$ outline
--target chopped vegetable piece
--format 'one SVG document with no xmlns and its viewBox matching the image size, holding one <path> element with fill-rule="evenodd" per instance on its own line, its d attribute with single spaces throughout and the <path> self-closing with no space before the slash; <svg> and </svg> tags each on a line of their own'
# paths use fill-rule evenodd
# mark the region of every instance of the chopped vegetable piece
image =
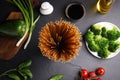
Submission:
<svg viewBox="0 0 120 80">
<path fill-rule="evenodd" d="M 103 37 L 98 41 L 98 44 L 101 49 L 108 48 L 109 44 L 109 43 L 108 39 L 107 39 Z"/>
<path fill-rule="evenodd" d="M 102 28 L 102 34 L 101 32 L 102 37 L 107 37 L 107 33 L 108 29 L 105 27 Z"/>
<path fill-rule="evenodd" d="M 98 56 L 100 56 L 102 58 L 106 58 L 111 54 L 109 50 L 108 52 L 108 49 L 104 48 L 106 49 L 100 49 L 100 51 L 98 51 Z"/>
<path fill-rule="evenodd" d="M 112 30 L 108 30 L 107 33 L 107 37 L 108 39 L 113 41 L 117 40 L 120 36 L 120 31 L 118 31 L 118 29 L 114 27 Z"/>
<path fill-rule="evenodd" d="M 119 47 L 120 49 L 120 42 L 116 41 L 110 41 L 109 44 L 108 50 L 111 52 L 115 52 Z"/>
<path fill-rule="evenodd" d="M 85 39 L 88 43 L 92 43 L 90 42 L 93 41 L 94 35 L 94 33 L 90 31 L 88 31 L 85 35 Z"/>
<path fill-rule="evenodd" d="M 95 35 L 94 38 L 95 43 L 98 44 L 99 40 L 100 41 L 102 37 L 101 35 Z"/>
<path fill-rule="evenodd" d="M 88 47 L 89 47 L 91 51 L 96 52 L 100 50 L 100 48 L 93 40 L 89 45 L 88 43 Z"/>
<path fill-rule="evenodd" d="M 90 30 L 95 34 L 93 35 L 100 35 L 101 33 L 101 29 L 99 25 L 92 25 Z"/>
</svg>

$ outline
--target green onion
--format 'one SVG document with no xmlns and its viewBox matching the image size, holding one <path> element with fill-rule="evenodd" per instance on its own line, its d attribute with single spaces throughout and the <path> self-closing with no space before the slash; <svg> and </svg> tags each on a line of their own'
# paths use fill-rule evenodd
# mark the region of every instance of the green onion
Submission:
<svg viewBox="0 0 120 80">
<path fill-rule="evenodd" d="M 36 22 L 39 20 L 40 16 L 41 15 L 38 16 L 36 20 L 34 20 L 34 14 L 32 6 L 30 0 L 5 0 L 15 5 L 19 8 L 22 13 L 23 14 L 26 25 L 26 30 L 24 36 L 17 42 L 16 46 L 19 46 L 24 39 L 27 35 L 29 32 L 29 36 L 27 40 L 27 41 L 24 46 L 24 48 L 25 50 L 28 45 L 31 39 L 32 33 L 35 27 Z"/>
</svg>

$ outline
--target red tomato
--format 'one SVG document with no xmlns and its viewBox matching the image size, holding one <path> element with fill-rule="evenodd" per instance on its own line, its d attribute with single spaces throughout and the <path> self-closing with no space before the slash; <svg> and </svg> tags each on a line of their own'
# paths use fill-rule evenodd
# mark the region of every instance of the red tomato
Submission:
<svg viewBox="0 0 120 80">
<path fill-rule="evenodd" d="M 81 69 L 80 72 L 80 76 L 83 78 L 87 78 L 88 77 L 88 73 L 87 69 Z"/>
<path fill-rule="evenodd" d="M 96 72 L 97 75 L 99 76 L 103 76 L 105 73 L 105 69 L 101 67 L 99 67 Z"/>
<path fill-rule="evenodd" d="M 91 78 L 92 80 L 92 78 L 96 78 L 97 75 L 96 74 L 94 71 L 92 71 L 88 73 L 90 79 Z"/>
<path fill-rule="evenodd" d="M 103 80 L 101 78 L 97 78 L 96 80 Z"/>
</svg>

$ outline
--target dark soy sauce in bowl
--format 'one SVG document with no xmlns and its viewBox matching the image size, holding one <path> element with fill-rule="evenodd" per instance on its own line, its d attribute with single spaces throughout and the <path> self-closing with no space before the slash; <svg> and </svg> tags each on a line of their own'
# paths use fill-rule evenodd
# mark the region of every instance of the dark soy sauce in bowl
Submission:
<svg viewBox="0 0 120 80">
<path fill-rule="evenodd" d="M 80 3 L 73 3 L 69 4 L 66 8 L 65 13 L 68 18 L 73 20 L 77 20 L 83 17 L 85 12 L 84 6 Z"/>
</svg>

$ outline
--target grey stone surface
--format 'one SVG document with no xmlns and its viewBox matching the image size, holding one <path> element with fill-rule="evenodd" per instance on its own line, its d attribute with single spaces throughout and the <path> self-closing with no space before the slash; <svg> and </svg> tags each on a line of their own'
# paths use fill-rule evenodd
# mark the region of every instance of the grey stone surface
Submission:
<svg viewBox="0 0 120 80">
<path fill-rule="evenodd" d="M 20 62 L 26 60 L 31 59 L 33 62 L 30 68 L 32 68 L 31 69 L 33 73 L 33 80 L 48 80 L 48 79 L 51 75 L 58 74 L 64 74 L 64 79 L 61 80 L 80 80 L 78 79 L 79 75 L 79 71 L 81 68 L 85 68 L 89 70 L 87 71 L 93 71 L 97 68 L 101 66 L 105 68 L 106 72 L 106 74 L 102 77 L 102 80 L 120 80 L 120 54 L 111 59 L 105 60 L 99 59 L 91 55 L 88 50 L 87 50 L 85 45 L 84 40 L 82 40 L 83 44 L 79 52 L 79 55 L 75 58 L 77 59 L 70 60 L 72 61 L 66 64 L 65 64 L 58 62 L 54 62 L 43 56 L 42 55 L 38 47 L 37 48 L 38 42 L 38 36 L 39 32 L 41 29 L 47 22 L 52 21 L 60 20 L 62 18 L 63 20 L 67 20 L 69 21 L 64 14 L 65 8 L 69 3 L 76 1 L 80 2 L 85 6 L 86 12 L 85 16 L 81 19 L 77 21 L 70 21 L 73 23 L 79 28 L 82 33 L 83 36 L 90 26 L 91 25 L 98 22 L 105 21 L 110 22 L 116 25 L 120 28 L 120 0 L 115 0 L 115 2 L 111 9 L 111 10 L 108 14 L 102 15 L 96 12 L 96 8 L 95 8 L 97 1 L 98 0 L 39 0 L 40 4 L 43 2 L 46 1 L 50 2 L 53 6 L 54 8 L 54 12 L 50 15 L 46 16 L 42 16 L 41 14 L 41 17 L 39 21 L 36 25 L 36 27 L 33 33 L 32 38 L 29 45 L 25 51 L 22 47 L 16 56 L 12 59 L 8 61 L 6 61 L 0 60 L 0 73 L 8 69 L 16 67 Z M 4 0 L 0 0 L 0 21 L 4 20 L 6 16 L 12 10 L 17 10 L 17 9 L 10 5 L 4 2 Z M 35 15 L 36 17 L 39 13 L 40 15 L 39 9 L 40 5 L 39 6 L 35 8 Z"/>
</svg>

